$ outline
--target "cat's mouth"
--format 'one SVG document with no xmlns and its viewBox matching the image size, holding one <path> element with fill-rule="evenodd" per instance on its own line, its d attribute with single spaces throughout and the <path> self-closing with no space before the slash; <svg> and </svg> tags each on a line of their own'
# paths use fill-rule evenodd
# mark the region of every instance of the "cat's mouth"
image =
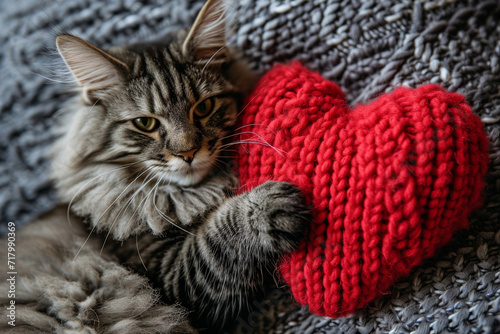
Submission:
<svg viewBox="0 0 500 334">
<path fill-rule="evenodd" d="M 181 186 L 192 186 L 202 181 L 213 168 L 213 163 L 210 161 L 195 158 L 191 163 L 187 163 L 184 161 L 177 161 L 169 163 L 163 168 L 157 172 L 158 178 L 162 179 L 165 183 L 174 184 Z"/>
</svg>

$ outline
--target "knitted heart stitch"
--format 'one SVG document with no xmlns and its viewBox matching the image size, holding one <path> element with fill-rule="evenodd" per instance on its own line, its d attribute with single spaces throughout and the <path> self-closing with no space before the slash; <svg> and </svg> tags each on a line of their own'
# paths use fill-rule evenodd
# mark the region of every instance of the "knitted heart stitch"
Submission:
<svg viewBox="0 0 500 334">
<path fill-rule="evenodd" d="M 270 179 L 292 182 L 301 188 L 313 207 L 314 220 L 305 241 L 280 264 L 281 273 L 297 301 L 308 306 L 312 312 L 333 317 L 343 316 L 365 306 L 379 295 L 387 293 L 392 284 L 447 242 L 455 231 L 469 226 L 467 217 L 479 204 L 488 161 L 488 142 L 479 118 L 475 116 L 461 95 L 447 92 L 435 85 L 426 85 L 415 89 L 399 88 L 367 105 L 359 105 L 351 111 L 339 86 L 295 64 L 275 67 L 260 80 L 242 113 L 242 141 L 237 158 L 238 171 L 243 187 L 248 190 Z"/>
</svg>

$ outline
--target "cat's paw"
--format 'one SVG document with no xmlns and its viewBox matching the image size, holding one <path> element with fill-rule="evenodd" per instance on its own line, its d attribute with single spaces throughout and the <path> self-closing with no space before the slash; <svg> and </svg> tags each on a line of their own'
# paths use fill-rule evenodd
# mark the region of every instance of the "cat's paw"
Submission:
<svg viewBox="0 0 500 334">
<path fill-rule="evenodd" d="M 283 182 L 268 181 L 254 189 L 247 195 L 251 206 L 251 218 L 250 220 L 252 232 L 258 235 L 266 250 L 278 253 L 283 253 L 293 251 L 298 245 L 303 238 L 306 227 L 310 224 L 312 217 L 311 209 L 306 203 L 305 199 L 300 189 L 291 183 Z"/>
</svg>

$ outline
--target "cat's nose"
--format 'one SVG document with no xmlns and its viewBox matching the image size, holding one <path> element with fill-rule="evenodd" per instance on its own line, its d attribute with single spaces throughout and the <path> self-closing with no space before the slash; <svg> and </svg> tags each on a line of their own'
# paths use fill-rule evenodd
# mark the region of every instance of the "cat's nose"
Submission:
<svg viewBox="0 0 500 334">
<path fill-rule="evenodd" d="M 200 148 L 196 148 L 191 150 L 181 152 L 173 153 L 175 156 L 181 158 L 188 163 L 191 163 L 193 160 L 196 153 L 199 149 Z"/>
</svg>

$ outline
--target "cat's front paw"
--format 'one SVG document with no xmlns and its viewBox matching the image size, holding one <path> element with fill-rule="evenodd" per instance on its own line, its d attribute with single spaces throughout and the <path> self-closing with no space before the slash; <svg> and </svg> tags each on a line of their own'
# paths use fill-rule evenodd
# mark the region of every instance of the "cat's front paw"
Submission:
<svg viewBox="0 0 500 334">
<path fill-rule="evenodd" d="M 283 253 L 293 251 L 298 245 L 303 238 L 306 227 L 310 224 L 312 217 L 310 206 L 306 205 L 305 199 L 300 189 L 291 183 L 283 182 L 268 181 L 254 189 L 248 194 L 248 198 L 251 204 L 251 218 L 250 220 L 252 232 L 257 235 L 267 250 L 277 253 Z"/>
</svg>

